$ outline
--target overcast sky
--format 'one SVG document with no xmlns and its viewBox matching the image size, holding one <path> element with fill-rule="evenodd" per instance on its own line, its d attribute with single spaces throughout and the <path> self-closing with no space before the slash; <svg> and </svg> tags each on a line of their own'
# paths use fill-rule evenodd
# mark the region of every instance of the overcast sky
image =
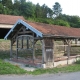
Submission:
<svg viewBox="0 0 80 80">
<path fill-rule="evenodd" d="M 54 2 L 59 2 L 63 11 L 61 12 L 64 14 L 71 15 L 75 15 L 80 16 L 80 0 L 27 0 L 25 1 L 30 1 L 35 4 L 39 3 L 41 5 L 45 4 L 49 7 L 52 8 L 52 6 L 56 3 Z"/>
</svg>

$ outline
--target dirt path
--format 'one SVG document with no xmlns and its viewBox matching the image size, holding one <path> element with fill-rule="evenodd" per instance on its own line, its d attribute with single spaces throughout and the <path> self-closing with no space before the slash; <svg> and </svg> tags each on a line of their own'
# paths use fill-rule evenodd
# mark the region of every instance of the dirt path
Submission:
<svg viewBox="0 0 80 80">
<path fill-rule="evenodd" d="M 80 72 L 76 72 L 72 73 L 66 73 L 62 74 L 64 73 L 52 74 L 47 74 L 35 76 L 31 75 L 0 75 L 0 80 L 80 80 Z"/>
</svg>

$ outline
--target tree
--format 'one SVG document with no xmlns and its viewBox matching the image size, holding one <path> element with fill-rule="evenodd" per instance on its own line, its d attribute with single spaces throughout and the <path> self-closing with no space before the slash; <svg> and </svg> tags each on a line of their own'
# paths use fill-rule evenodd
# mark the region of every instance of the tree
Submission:
<svg viewBox="0 0 80 80">
<path fill-rule="evenodd" d="M 20 1 L 16 0 L 14 0 L 13 9 L 13 10 L 12 14 L 15 15 L 20 15 L 21 14 L 20 9 L 20 5 L 21 7 Z"/>
<path fill-rule="evenodd" d="M 21 14 L 23 14 L 23 16 L 30 17 L 34 17 L 35 10 L 34 9 L 34 4 L 33 6 L 32 2 L 26 2 L 26 4 L 25 2 L 23 6 L 22 4 L 20 8 L 21 10 Z"/>
<path fill-rule="evenodd" d="M 2 4 L 0 2 L 0 14 L 3 14 L 3 10 L 4 8 Z"/>
<path fill-rule="evenodd" d="M 40 7 L 39 3 L 36 4 L 35 12 L 35 16 L 36 18 L 40 18 L 41 16 L 41 5 Z"/>
<path fill-rule="evenodd" d="M 61 14 L 62 10 L 61 5 L 57 2 L 55 2 L 55 5 L 53 7 L 53 11 L 55 16 L 57 17 Z"/>
<path fill-rule="evenodd" d="M 41 7 L 42 11 L 41 10 L 42 14 L 42 18 L 47 18 L 48 10 L 49 9 L 47 5 L 43 4 Z"/>
<path fill-rule="evenodd" d="M 52 18 L 53 15 L 53 11 L 49 8 L 48 9 L 47 18 Z"/>
<path fill-rule="evenodd" d="M 55 25 L 66 26 L 66 27 L 70 27 L 69 23 L 68 22 L 61 19 L 55 19 L 54 22 Z"/>
<path fill-rule="evenodd" d="M 12 0 L 2 0 L 2 2 L 3 6 L 8 8 L 11 9 L 12 7 Z"/>
<path fill-rule="evenodd" d="M 26 3 L 26 0 L 20 0 L 21 5 L 22 4 Z"/>
</svg>

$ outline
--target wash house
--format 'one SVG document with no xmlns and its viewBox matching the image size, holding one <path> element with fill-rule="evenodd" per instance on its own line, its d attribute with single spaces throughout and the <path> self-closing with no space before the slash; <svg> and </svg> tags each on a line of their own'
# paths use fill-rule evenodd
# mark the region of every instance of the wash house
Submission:
<svg viewBox="0 0 80 80">
<path fill-rule="evenodd" d="M 19 19 L 6 35 L 5 38 L 5 39 L 9 39 L 11 41 L 10 50 L 10 56 L 12 60 L 22 62 L 28 64 L 32 64 L 39 67 L 43 67 L 44 68 L 57 66 L 57 62 L 55 65 L 55 60 L 56 60 L 54 56 L 55 56 L 55 50 L 56 52 L 55 48 L 56 44 L 54 43 L 57 41 L 62 41 L 63 43 L 63 47 L 64 55 L 65 53 L 67 57 L 66 58 L 67 62 L 65 63 L 69 64 L 68 60 L 70 59 L 70 52 L 72 41 L 77 40 L 79 40 L 80 38 L 80 29 L 74 28 L 70 28 L 62 26 L 58 26 L 47 24 L 40 23 L 34 22 L 36 23 L 27 21 L 20 20 Z M 59 50 L 58 53 L 61 53 Z"/>
</svg>

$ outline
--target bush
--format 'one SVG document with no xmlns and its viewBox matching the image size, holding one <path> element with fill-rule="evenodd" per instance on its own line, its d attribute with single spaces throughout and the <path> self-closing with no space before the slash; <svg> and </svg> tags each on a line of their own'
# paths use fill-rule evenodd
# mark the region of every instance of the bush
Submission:
<svg viewBox="0 0 80 80">
<path fill-rule="evenodd" d="M 69 23 L 67 21 L 59 20 L 54 20 L 54 24 L 57 25 L 70 27 Z"/>
</svg>

